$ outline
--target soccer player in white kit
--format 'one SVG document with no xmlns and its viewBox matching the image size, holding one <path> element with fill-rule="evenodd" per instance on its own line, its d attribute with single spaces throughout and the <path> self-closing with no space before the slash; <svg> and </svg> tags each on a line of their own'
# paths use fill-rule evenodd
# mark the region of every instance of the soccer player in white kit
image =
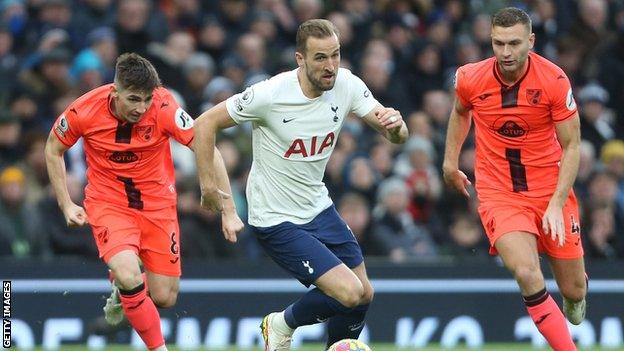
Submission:
<svg viewBox="0 0 624 351">
<path fill-rule="evenodd" d="M 408 131 L 400 113 L 377 102 L 362 80 L 340 66 L 340 48 L 337 30 L 330 21 L 314 18 L 301 24 L 297 32 L 295 57 L 299 68 L 275 76 L 252 86 L 203 113 L 195 122 L 196 152 L 203 207 L 213 210 L 222 210 L 222 200 L 230 196 L 217 188 L 212 163 L 217 130 L 248 121 L 252 123 L 253 160 L 246 190 L 249 207 L 249 224 L 258 232 L 258 240 L 272 259 L 306 286 L 317 286 L 283 311 L 270 313 L 264 318 L 261 326 L 266 351 L 289 350 L 293 331 L 300 326 L 328 321 L 329 344 L 344 338 L 357 338 L 363 328 L 365 315 L 373 296 L 373 289 L 367 277 L 361 250 L 351 231 L 338 214 L 322 180 L 327 163 L 336 143 L 336 139 L 347 115 L 354 113 L 393 143 L 404 143 L 408 136 Z"/>
</svg>

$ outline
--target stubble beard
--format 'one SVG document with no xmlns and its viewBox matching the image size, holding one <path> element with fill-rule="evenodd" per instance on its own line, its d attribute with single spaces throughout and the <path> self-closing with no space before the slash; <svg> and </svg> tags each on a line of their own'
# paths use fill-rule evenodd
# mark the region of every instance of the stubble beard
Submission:
<svg viewBox="0 0 624 351">
<path fill-rule="evenodd" d="M 315 89 L 316 90 L 321 92 L 324 91 L 332 90 L 335 83 L 335 75 L 334 77 L 334 81 L 328 86 L 324 86 L 321 81 L 320 79 L 316 79 L 306 67 L 306 75 L 308 79 L 312 85 Z"/>
</svg>

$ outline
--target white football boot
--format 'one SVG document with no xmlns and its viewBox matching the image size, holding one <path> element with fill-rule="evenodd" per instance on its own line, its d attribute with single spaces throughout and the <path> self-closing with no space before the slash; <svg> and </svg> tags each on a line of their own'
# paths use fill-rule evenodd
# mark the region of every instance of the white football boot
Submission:
<svg viewBox="0 0 624 351">
<path fill-rule="evenodd" d="M 264 317 L 260 326 L 262 331 L 262 335 L 265 343 L 265 351 L 283 351 L 290 350 L 291 343 L 294 330 L 287 326 L 280 313 L 284 312 L 273 312 Z"/>
</svg>

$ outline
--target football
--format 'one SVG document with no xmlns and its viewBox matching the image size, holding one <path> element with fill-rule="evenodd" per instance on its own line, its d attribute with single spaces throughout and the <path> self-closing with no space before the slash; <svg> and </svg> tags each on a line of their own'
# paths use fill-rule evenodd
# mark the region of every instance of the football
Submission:
<svg viewBox="0 0 624 351">
<path fill-rule="evenodd" d="M 338 341 L 329 347 L 328 351 L 371 351 L 370 347 L 362 341 L 354 339 L 345 339 Z"/>
</svg>

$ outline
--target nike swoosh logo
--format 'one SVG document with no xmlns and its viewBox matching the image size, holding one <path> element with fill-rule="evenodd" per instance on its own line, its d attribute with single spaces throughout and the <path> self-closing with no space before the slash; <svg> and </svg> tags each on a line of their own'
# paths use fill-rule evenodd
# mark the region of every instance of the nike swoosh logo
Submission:
<svg viewBox="0 0 624 351">
<path fill-rule="evenodd" d="M 541 324 L 551 313 L 549 313 L 543 316 L 538 320 L 534 323 L 537 325 Z"/>
<path fill-rule="evenodd" d="M 284 123 L 287 123 L 295 119 L 296 118 L 286 119 L 285 118 L 281 121 Z"/>
</svg>

